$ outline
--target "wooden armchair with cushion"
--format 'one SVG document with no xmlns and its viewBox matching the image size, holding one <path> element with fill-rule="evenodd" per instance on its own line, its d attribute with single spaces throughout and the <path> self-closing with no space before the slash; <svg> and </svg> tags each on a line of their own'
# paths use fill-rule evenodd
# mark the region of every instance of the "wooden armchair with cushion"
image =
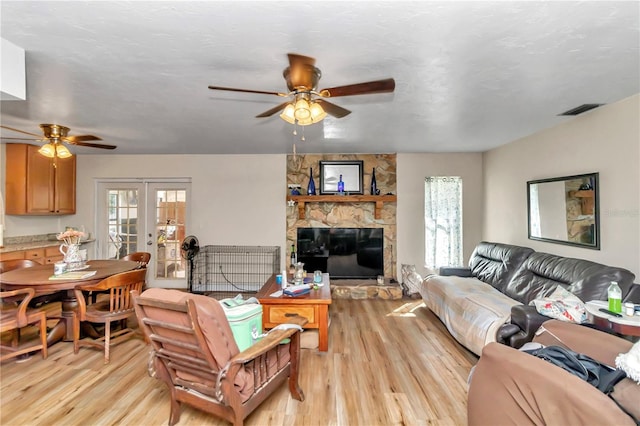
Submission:
<svg viewBox="0 0 640 426">
<path fill-rule="evenodd" d="M 141 291 L 145 283 L 146 269 L 137 269 L 108 277 L 96 284 L 78 285 L 74 290 L 78 303 L 78 312 L 74 320 L 74 352 L 78 353 L 80 345 L 88 345 L 103 348 L 105 353 L 104 362 L 108 364 L 110 357 L 110 346 L 118 343 L 133 336 L 137 331 L 126 326 L 126 320 L 135 315 L 131 291 Z M 89 339 L 80 340 L 79 331 L 81 321 L 87 321 L 91 323 L 101 323 L 105 325 L 104 337 L 95 340 Z M 92 304 L 87 304 L 87 300 L 92 292 L 108 292 L 109 297 Z M 111 323 L 114 321 L 121 321 L 121 330 L 111 334 Z M 86 299 L 84 292 L 88 292 Z"/>
<path fill-rule="evenodd" d="M 18 333 L 14 333 L 12 337 L 10 346 L 2 344 L 0 348 L 4 354 L 0 355 L 0 361 L 15 357 L 35 351 L 41 350 L 43 359 L 47 358 L 47 348 L 46 315 L 44 311 L 28 308 L 28 305 L 35 293 L 34 289 L 28 288 L 16 290 L 0 292 L 0 332 L 10 331 L 14 331 L 31 324 L 38 325 L 40 337 L 38 344 L 26 344 L 18 347 Z M 15 304 L 15 300 L 21 297 L 22 299 L 19 304 Z M 10 303 L 4 303 L 4 299 L 9 299 Z"/>
<path fill-rule="evenodd" d="M 297 329 L 272 330 L 268 335 L 244 351 L 240 353 L 220 302 L 212 298 L 173 290 L 153 288 L 134 296 L 136 313 L 139 324 L 152 346 L 152 360 L 149 373 L 165 383 L 170 390 L 171 402 L 170 426 L 178 423 L 182 402 L 236 424 L 241 426 L 245 418 L 287 380 L 292 397 L 302 402 L 304 395 L 298 384 L 300 334 Z M 302 326 L 308 322 L 304 317 L 292 317 L 289 322 Z"/>
</svg>

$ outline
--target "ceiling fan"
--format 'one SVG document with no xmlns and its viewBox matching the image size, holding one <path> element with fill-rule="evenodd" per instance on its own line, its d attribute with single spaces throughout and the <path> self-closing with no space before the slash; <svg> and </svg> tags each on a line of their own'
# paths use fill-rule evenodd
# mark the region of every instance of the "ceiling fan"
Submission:
<svg viewBox="0 0 640 426">
<path fill-rule="evenodd" d="M 18 141 L 25 140 L 30 141 L 47 142 L 38 150 L 43 156 L 50 157 L 67 158 L 73 155 L 62 143 L 66 143 L 71 145 L 82 146 L 105 149 L 116 149 L 115 145 L 91 143 L 86 141 L 101 140 L 99 137 L 92 135 L 85 135 L 69 136 L 68 133 L 70 129 L 65 126 L 54 124 L 39 124 L 43 134 L 41 135 L 2 125 L 0 127 L 5 129 L 35 137 L 35 139 L 31 138 L 24 138 L 2 137 L 2 141 Z"/>
<path fill-rule="evenodd" d="M 351 111 L 329 102 L 325 98 L 356 95 L 393 92 L 395 88 L 395 82 L 392 78 L 317 90 L 317 84 L 321 77 L 321 71 L 315 67 L 315 58 L 289 53 L 289 66 L 283 72 L 289 92 L 285 93 L 215 86 L 210 85 L 208 89 L 217 90 L 265 94 L 293 98 L 293 100 L 287 101 L 256 116 L 257 118 L 268 117 L 281 111 L 280 117 L 291 124 L 307 125 L 319 122 L 328 114 L 337 118 L 341 118 L 351 113 Z"/>
</svg>

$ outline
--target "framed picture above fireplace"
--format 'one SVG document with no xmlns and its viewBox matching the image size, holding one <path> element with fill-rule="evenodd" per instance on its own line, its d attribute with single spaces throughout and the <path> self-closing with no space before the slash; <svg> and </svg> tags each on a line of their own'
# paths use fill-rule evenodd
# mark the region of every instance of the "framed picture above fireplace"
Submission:
<svg viewBox="0 0 640 426">
<path fill-rule="evenodd" d="M 363 194 L 363 160 L 343 161 L 329 161 L 319 160 L 320 174 L 320 195 L 338 194 L 338 184 L 341 175 L 344 185 L 344 192 L 350 194 Z"/>
</svg>

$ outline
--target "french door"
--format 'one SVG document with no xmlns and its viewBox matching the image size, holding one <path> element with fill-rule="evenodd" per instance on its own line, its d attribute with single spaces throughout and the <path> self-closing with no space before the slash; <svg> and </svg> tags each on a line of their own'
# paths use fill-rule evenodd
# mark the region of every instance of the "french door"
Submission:
<svg viewBox="0 0 640 426">
<path fill-rule="evenodd" d="M 187 262 L 182 256 L 180 246 L 186 234 L 189 215 L 190 181 L 183 181 L 148 179 L 139 180 L 105 180 L 97 182 L 97 213 L 96 236 L 98 257 L 105 259 L 119 259 L 130 253 L 141 251 L 151 252 L 151 260 L 148 266 L 147 283 L 149 287 L 177 288 L 187 288 L 186 280 Z"/>
</svg>

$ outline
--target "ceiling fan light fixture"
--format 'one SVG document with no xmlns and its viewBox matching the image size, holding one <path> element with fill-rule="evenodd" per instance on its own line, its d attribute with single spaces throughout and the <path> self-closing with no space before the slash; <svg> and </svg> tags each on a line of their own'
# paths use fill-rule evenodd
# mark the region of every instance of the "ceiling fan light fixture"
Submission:
<svg viewBox="0 0 640 426">
<path fill-rule="evenodd" d="M 45 143 L 38 151 L 39 153 L 44 156 L 49 158 L 53 158 L 54 157 L 56 152 L 56 148 L 53 144 L 49 143 Z"/>
<path fill-rule="evenodd" d="M 309 108 L 309 115 L 307 118 L 303 119 L 297 121 L 297 124 L 303 126 L 309 125 L 320 122 L 327 116 L 327 114 L 319 103 L 312 102 Z"/>
<path fill-rule="evenodd" d="M 311 113 L 309 103 L 306 99 L 300 98 L 295 103 L 295 107 L 294 115 L 296 119 L 300 122 L 305 121 L 311 118 Z"/>
<path fill-rule="evenodd" d="M 56 151 L 57 157 L 63 159 L 68 158 L 72 156 L 72 154 L 68 149 L 67 147 L 61 144 L 57 144 L 56 149 Z"/>
<path fill-rule="evenodd" d="M 291 124 L 296 124 L 296 120 L 294 114 L 295 109 L 294 108 L 293 104 L 288 104 L 285 108 L 281 114 L 280 113 L 280 118 L 281 118 L 285 121 Z"/>
<path fill-rule="evenodd" d="M 310 108 L 312 121 L 315 123 L 322 121 L 327 115 L 327 114 L 319 103 L 313 102 L 315 103 L 312 103 Z"/>
</svg>

